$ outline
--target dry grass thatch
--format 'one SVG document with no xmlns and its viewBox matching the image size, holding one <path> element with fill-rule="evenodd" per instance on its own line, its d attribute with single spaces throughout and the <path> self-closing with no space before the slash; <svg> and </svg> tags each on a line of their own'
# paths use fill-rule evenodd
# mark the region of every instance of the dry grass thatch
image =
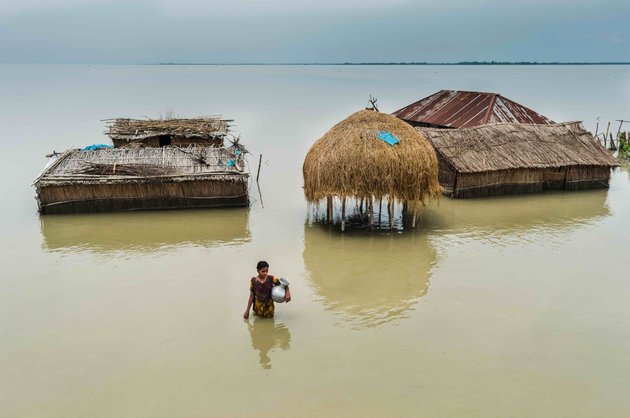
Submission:
<svg viewBox="0 0 630 418">
<path fill-rule="evenodd" d="M 147 120 L 119 118 L 107 121 L 107 135 L 116 140 L 134 141 L 158 136 L 167 135 L 189 138 L 194 138 L 211 139 L 224 136 L 228 134 L 230 120 L 221 119 L 221 116 L 208 116 L 210 117 L 166 119 Z"/>
<path fill-rule="evenodd" d="M 327 197 L 337 196 L 342 197 L 367 198 L 388 196 L 402 202 L 416 203 L 423 202 L 428 198 L 439 198 L 441 190 L 438 180 L 436 155 L 430 144 L 413 128 L 403 121 L 393 116 L 369 110 L 363 110 L 353 114 L 332 128 L 312 146 L 307 155 L 303 167 L 305 196 L 309 202 L 316 203 Z M 378 138 L 378 133 L 382 130 L 387 130 L 401 141 L 392 146 Z"/>
<path fill-rule="evenodd" d="M 236 155 L 235 150 L 223 148 L 203 147 L 175 148 L 105 149 L 93 151 L 71 150 L 65 152 L 34 181 L 36 188 L 41 213 L 69 213 L 147 209 L 160 209 L 225 206 L 248 206 L 248 175 L 243 167 L 243 154 Z"/>
<path fill-rule="evenodd" d="M 39 176 L 34 183 L 38 186 L 85 183 L 120 183 L 163 180 L 176 181 L 193 180 L 208 177 L 225 181 L 247 181 L 247 174 L 244 170 L 242 153 L 237 156 L 232 150 L 227 148 L 197 147 L 173 148 L 142 148 L 102 149 L 93 151 L 71 150 L 65 152 Z M 232 165 L 229 160 L 235 160 L 236 164 Z"/>
<path fill-rule="evenodd" d="M 605 150 L 579 122 L 568 122 L 559 124 L 547 125 L 502 123 L 465 129 L 444 129 L 417 127 L 416 129 L 429 140 L 439 154 L 456 170 L 461 173 L 476 173 L 503 170 L 587 166 L 615 167 L 619 165 L 616 159 Z"/>
</svg>

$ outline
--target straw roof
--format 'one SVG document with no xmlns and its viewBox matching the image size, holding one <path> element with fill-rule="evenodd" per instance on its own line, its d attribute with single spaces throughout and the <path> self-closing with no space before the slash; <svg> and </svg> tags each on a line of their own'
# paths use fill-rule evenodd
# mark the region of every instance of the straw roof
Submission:
<svg viewBox="0 0 630 418">
<path fill-rule="evenodd" d="M 506 123 L 482 126 L 466 129 L 445 129 L 418 127 L 414 128 L 427 138 L 439 153 L 459 172 L 469 173 L 526 168 L 556 168 L 568 166 L 603 166 L 614 167 L 619 165 L 618 161 L 603 148 L 579 122 L 568 122 L 552 125 Z"/>
<path fill-rule="evenodd" d="M 221 119 L 220 115 L 187 119 L 172 119 L 144 120 L 120 118 L 107 121 L 107 134 L 113 139 L 132 141 L 164 135 L 181 136 L 179 137 L 210 139 L 224 136 L 228 133 L 230 120 Z"/>
<path fill-rule="evenodd" d="M 162 147 L 164 148 L 141 148 L 137 149 L 121 148 L 103 149 L 92 151 L 85 151 L 77 149 L 66 151 L 33 182 L 38 186 L 83 184 L 104 184 L 138 182 L 183 181 L 207 179 L 230 181 L 247 181 L 247 174 L 242 167 L 238 157 L 228 148 L 199 147 L 179 148 Z M 228 167 L 228 160 L 236 160 L 236 164 Z"/>
<path fill-rule="evenodd" d="M 303 167 L 305 196 L 309 202 L 317 202 L 326 197 L 334 196 L 363 198 L 373 196 L 379 197 L 390 196 L 400 201 L 417 202 L 424 202 L 426 198 L 438 198 L 441 192 L 437 174 L 437 158 L 430 144 L 412 127 L 405 122 L 393 116 L 369 110 L 362 110 L 353 114 L 332 128 L 312 146 L 307 155 Z M 387 130 L 401 142 L 391 146 L 377 136 L 381 130 Z"/>
</svg>

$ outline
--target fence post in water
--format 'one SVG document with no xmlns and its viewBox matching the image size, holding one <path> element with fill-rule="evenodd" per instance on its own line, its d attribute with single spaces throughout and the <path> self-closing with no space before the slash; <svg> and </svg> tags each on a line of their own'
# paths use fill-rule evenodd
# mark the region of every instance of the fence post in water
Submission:
<svg viewBox="0 0 630 418">
<path fill-rule="evenodd" d="M 346 203 L 346 199 L 344 196 L 342 199 L 342 205 L 341 224 L 341 231 L 344 232 L 345 230 L 345 213 Z"/>
</svg>

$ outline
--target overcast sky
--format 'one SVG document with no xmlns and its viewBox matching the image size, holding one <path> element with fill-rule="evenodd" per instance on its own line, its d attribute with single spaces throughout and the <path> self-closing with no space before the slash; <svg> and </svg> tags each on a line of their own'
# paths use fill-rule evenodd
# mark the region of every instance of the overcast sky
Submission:
<svg viewBox="0 0 630 418">
<path fill-rule="evenodd" d="M 526 0 L 416 0 L 319 0 L 315 1 L 285 0 L 180 0 L 176 1 L 158 0 L 0 0 L 0 63 L 157 63 L 161 62 L 222 63 L 354 62 L 425 61 L 434 62 L 479 60 L 520 61 L 630 61 L 630 0 Z"/>
</svg>

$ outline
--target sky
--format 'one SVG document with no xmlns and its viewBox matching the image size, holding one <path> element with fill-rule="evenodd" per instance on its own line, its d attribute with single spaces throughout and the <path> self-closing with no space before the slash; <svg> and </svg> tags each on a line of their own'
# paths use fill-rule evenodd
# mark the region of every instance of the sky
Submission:
<svg viewBox="0 0 630 418">
<path fill-rule="evenodd" d="M 304 63 L 371 62 L 546 61 L 630 61 L 630 0 L 512 0 L 391 0 L 387 1 L 365 0 L 238 0 L 224 1 L 202 0 L 89 0 L 0 0 L 0 63 L 43 63 L 144 64 L 169 62 L 186 63 Z"/>
</svg>

